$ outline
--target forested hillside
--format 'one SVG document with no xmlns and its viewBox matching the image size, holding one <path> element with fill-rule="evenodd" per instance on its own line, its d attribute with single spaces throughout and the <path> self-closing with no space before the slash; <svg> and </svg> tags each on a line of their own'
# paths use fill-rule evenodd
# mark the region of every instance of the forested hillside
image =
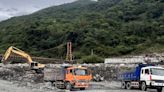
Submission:
<svg viewBox="0 0 164 92">
<path fill-rule="evenodd" d="M 150 52 L 160 52 L 164 51 L 164 0 L 99 0 L 98 2 L 87 0 L 80 0 L 75 2 L 58 6 L 50 7 L 29 15 L 19 17 L 15 17 L 0 23 L 0 53 L 4 53 L 7 48 L 12 45 L 22 49 L 27 52 L 35 56 L 40 56 L 58 58 L 65 57 L 66 51 L 66 41 L 72 41 L 73 43 L 74 59 L 82 58 L 91 54 L 91 49 L 98 57 L 105 57 L 118 56 L 122 55 L 143 53 Z"/>
</svg>

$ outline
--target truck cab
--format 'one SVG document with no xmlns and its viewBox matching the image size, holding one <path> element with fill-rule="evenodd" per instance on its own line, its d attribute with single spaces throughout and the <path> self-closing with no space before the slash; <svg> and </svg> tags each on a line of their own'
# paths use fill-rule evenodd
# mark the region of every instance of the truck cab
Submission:
<svg viewBox="0 0 164 92">
<path fill-rule="evenodd" d="M 162 87 L 164 87 L 164 68 L 160 67 L 152 66 L 146 66 L 148 67 L 143 67 L 141 70 L 140 77 L 140 81 L 142 81 L 146 83 L 142 83 L 141 87 L 156 88 L 160 90 L 162 90 Z"/>
<path fill-rule="evenodd" d="M 89 70 L 85 67 L 77 66 L 79 67 L 73 66 L 68 68 L 67 67 L 65 81 L 67 81 L 66 88 L 66 89 L 70 89 L 70 87 L 73 88 L 80 88 L 81 90 L 85 90 L 84 89 L 89 87 L 89 82 L 92 78 L 92 76 Z"/>
</svg>

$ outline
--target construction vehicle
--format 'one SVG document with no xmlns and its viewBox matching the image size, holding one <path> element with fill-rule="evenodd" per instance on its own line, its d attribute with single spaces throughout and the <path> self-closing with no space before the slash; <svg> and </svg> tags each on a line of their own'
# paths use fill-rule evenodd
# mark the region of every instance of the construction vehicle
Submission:
<svg viewBox="0 0 164 92">
<path fill-rule="evenodd" d="M 92 78 L 92 77 L 91 73 L 89 69 L 85 67 L 72 65 L 65 65 L 63 66 L 57 67 L 53 67 L 45 68 L 44 71 L 44 79 L 45 81 L 49 81 L 53 83 L 53 85 L 54 83 L 56 87 L 62 89 L 60 88 L 64 88 L 68 90 L 73 90 L 71 89 L 77 88 L 81 90 L 84 90 L 89 87 L 89 83 Z"/>
<path fill-rule="evenodd" d="M 34 70 L 39 73 L 40 72 L 44 69 L 45 65 L 43 64 L 37 63 L 39 62 L 34 62 L 31 57 L 30 55 L 19 49 L 15 47 L 11 46 L 12 47 L 9 47 L 2 58 L 1 62 L 4 64 L 7 64 L 7 60 L 12 53 L 22 56 L 22 57 L 27 59 L 27 62 L 32 70 Z"/>
<path fill-rule="evenodd" d="M 162 90 L 164 86 L 164 68 L 150 64 L 140 64 L 136 67 L 135 67 L 134 71 L 128 71 L 122 74 L 121 74 L 120 78 L 122 82 L 122 88 L 124 89 L 128 89 L 130 90 L 132 88 L 138 88 L 144 91 L 148 90 L 146 89 L 148 88 L 153 89 L 157 89 L 157 92 L 162 92 Z"/>
<path fill-rule="evenodd" d="M 77 65 L 78 64 L 73 65 L 74 61 L 72 57 L 73 56 L 72 53 L 72 44 L 73 43 L 69 42 L 67 44 L 67 52 L 65 65 L 64 63 L 62 66 L 56 67 L 45 67 L 44 72 L 44 79 L 45 81 L 49 81 L 53 83 L 58 88 L 64 88 L 70 90 L 74 89 L 75 88 L 79 88 L 77 89 L 83 90 L 89 87 L 89 83 L 92 78 L 91 72 L 88 68 L 83 66 L 84 67 Z"/>
</svg>

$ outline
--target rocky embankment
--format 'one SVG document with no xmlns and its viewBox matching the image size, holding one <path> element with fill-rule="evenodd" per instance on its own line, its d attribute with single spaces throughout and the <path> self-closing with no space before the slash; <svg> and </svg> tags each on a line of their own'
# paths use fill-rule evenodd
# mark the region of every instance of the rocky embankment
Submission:
<svg viewBox="0 0 164 92">
<path fill-rule="evenodd" d="M 0 79 L 2 80 L 6 80 L 11 82 L 17 85 L 18 86 L 23 87 L 27 87 L 33 89 L 35 89 L 48 92 L 54 90 L 59 90 L 57 89 L 51 85 L 52 84 L 48 82 L 44 82 L 43 79 L 43 74 L 36 74 L 35 71 L 31 70 L 30 69 L 28 65 L 26 64 L 14 64 L 2 65 L 1 63 L 0 68 Z"/>
<path fill-rule="evenodd" d="M 27 87 L 31 89 L 37 89 L 39 90 L 48 92 L 54 90 L 60 90 L 56 88 L 49 82 L 44 82 L 43 77 L 45 76 L 42 74 L 38 74 L 34 72 L 36 71 L 31 70 L 27 64 L 10 64 L 6 65 L 0 64 L 0 78 L 1 80 L 5 80 L 10 81 L 18 86 L 23 87 Z M 106 83 L 108 84 L 112 82 L 113 81 L 118 81 L 118 78 L 119 74 L 127 70 L 130 70 L 136 66 L 137 65 L 119 65 L 101 64 L 94 64 L 89 65 L 84 65 L 91 69 L 91 72 L 93 76 L 93 81 L 101 81 L 101 84 L 103 80 L 105 82 L 102 84 Z M 93 88 L 97 86 L 101 87 L 100 86 L 99 83 L 94 84 L 96 83 L 90 82 L 94 85 L 90 86 Z M 51 66 L 56 67 L 62 66 L 60 65 L 54 64 L 51 64 Z M 101 85 L 105 88 L 110 88 L 110 85 L 109 87 Z"/>
</svg>

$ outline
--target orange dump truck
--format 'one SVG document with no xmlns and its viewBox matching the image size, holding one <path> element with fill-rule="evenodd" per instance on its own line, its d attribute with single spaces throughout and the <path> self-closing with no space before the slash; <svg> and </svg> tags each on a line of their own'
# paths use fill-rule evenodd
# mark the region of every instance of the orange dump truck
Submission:
<svg viewBox="0 0 164 92">
<path fill-rule="evenodd" d="M 69 90 L 72 90 L 73 88 L 77 88 L 81 90 L 84 90 L 89 87 L 89 83 L 92 78 L 92 76 L 90 70 L 88 68 L 79 66 L 63 66 L 59 67 L 55 67 L 51 68 L 53 67 L 45 68 L 44 71 L 44 80 L 47 81 L 53 82 L 57 88 L 65 88 Z"/>
</svg>

